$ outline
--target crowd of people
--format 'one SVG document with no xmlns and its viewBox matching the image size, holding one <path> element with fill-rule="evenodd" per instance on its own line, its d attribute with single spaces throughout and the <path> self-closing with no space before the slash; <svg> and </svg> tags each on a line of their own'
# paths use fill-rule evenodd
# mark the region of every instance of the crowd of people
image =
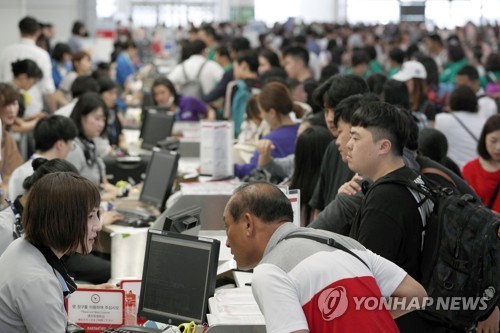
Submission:
<svg viewBox="0 0 500 333">
<path fill-rule="evenodd" d="M 252 288 L 270 332 L 295 331 L 457 332 L 448 326 L 426 320 L 410 307 L 391 313 L 348 310 L 344 318 L 332 321 L 313 313 L 324 288 L 346 287 L 368 297 L 425 297 L 425 291 L 419 283 L 421 252 L 425 223 L 433 207 L 431 202 L 421 203 L 419 195 L 402 186 L 382 183 L 388 177 L 400 177 L 418 182 L 425 168 L 439 169 L 441 174 L 428 175 L 434 182 L 471 196 L 493 211 L 500 213 L 500 26 L 468 24 L 453 30 L 428 31 L 416 24 L 357 26 L 326 24 L 277 24 L 254 40 L 246 37 L 245 27 L 227 23 L 194 25 L 176 31 L 179 61 L 166 75 L 154 70 L 143 79 L 153 82 L 140 98 L 144 107 L 155 105 L 176 114 L 176 121 L 233 120 L 235 141 L 254 150 L 246 162 L 234 165 L 234 176 L 250 184 L 238 188 L 223 212 L 229 245 L 241 270 L 255 268 Z M 135 40 L 131 31 L 119 31 L 110 62 L 94 62 L 83 40 L 88 36 L 84 23 L 75 21 L 69 41 L 52 45 L 53 27 L 28 16 L 19 21 L 20 42 L 0 50 L 1 196 L 7 207 L 0 212 L 0 269 L 3 273 L 0 277 L 0 332 L 22 329 L 51 332 L 60 331 L 65 323 L 63 296 L 77 288 L 72 278 L 100 285 L 110 279 L 110 261 L 92 250 L 102 223 L 112 223 L 122 217 L 115 212 L 99 213 L 100 202 L 115 199 L 118 189 L 106 179 L 104 157 L 128 152 L 123 135 L 124 114 L 133 81 L 141 78 L 140 66 L 152 66 L 143 54 L 172 58 L 154 34 L 151 43 Z M 293 214 L 285 196 L 272 183 L 300 190 L 301 228 L 292 226 Z M 283 241 L 297 234 L 332 237 L 348 251 L 325 250 L 325 245 L 302 240 Z M 500 316 L 498 306 L 477 322 L 477 333 L 499 332 Z M 33 290 L 48 292 L 42 298 Z"/>
</svg>

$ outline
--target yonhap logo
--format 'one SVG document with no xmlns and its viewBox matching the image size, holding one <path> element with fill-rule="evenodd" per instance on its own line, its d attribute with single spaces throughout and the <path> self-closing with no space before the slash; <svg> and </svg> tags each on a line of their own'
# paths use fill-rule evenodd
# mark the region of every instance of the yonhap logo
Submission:
<svg viewBox="0 0 500 333">
<path fill-rule="evenodd" d="M 324 290 L 320 295 L 318 299 L 318 306 L 324 320 L 326 321 L 330 321 L 341 316 L 346 312 L 348 305 L 348 300 L 346 290 L 344 287 L 340 286 L 339 287 L 329 288 Z"/>
</svg>

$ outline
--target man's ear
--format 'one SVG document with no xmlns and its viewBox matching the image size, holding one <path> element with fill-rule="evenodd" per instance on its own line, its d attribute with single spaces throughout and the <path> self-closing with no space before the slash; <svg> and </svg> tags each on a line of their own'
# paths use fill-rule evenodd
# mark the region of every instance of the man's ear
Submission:
<svg viewBox="0 0 500 333">
<path fill-rule="evenodd" d="M 252 214 L 248 212 L 246 213 L 245 213 L 243 217 L 240 221 L 239 223 L 243 223 L 244 224 L 243 227 L 245 231 L 245 235 L 250 237 L 251 236 L 254 234 L 255 230 L 256 217 Z"/>
<path fill-rule="evenodd" d="M 55 148 L 58 150 L 60 150 L 64 144 L 65 143 L 64 140 L 60 139 L 61 140 L 57 140 L 54 145 L 54 149 Z"/>
<path fill-rule="evenodd" d="M 379 144 L 380 144 L 379 149 L 379 153 L 385 155 L 391 153 L 392 148 L 392 144 L 390 140 L 386 139 L 382 139 Z"/>
</svg>

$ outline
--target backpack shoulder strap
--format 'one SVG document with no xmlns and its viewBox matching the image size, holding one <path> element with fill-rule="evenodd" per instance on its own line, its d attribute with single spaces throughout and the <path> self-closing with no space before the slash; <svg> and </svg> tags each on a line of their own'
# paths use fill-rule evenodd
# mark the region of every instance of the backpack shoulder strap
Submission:
<svg viewBox="0 0 500 333">
<path fill-rule="evenodd" d="M 419 193 L 425 197 L 418 203 L 421 205 L 428 199 L 434 202 L 437 200 L 433 195 L 434 193 L 435 186 L 432 181 L 428 179 L 424 176 L 420 175 L 424 183 L 425 184 L 418 184 L 411 180 L 405 178 L 391 177 L 379 180 L 372 184 L 370 186 L 365 194 L 365 198 L 370 190 L 378 186 L 384 184 L 395 184 L 403 186 L 415 191 Z"/>
<path fill-rule="evenodd" d="M 201 74 L 203 69 L 208 61 L 209 60 L 205 60 L 200 67 L 196 76 L 196 79 L 200 79 L 199 78 Z"/>
<path fill-rule="evenodd" d="M 435 174 L 440 176 L 445 179 L 449 182 L 454 186 L 456 187 L 457 186 L 456 184 L 450 176 L 444 172 L 436 168 L 428 167 L 429 168 L 424 168 L 420 170 L 421 173 L 426 174 Z"/>
<path fill-rule="evenodd" d="M 499 193 L 500 189 L 500 183 L 498 183 L 494 191 L 493 195 L 490 200 L 487 206 L 489 209 L 493 209 L 493 206 Z"/>
<path fill-rule="evenodd" d="M 466 125 L 460 120 L 458 116 L 457 116 L 452 112 L 449 113 L 455 118 L 455 119 L 469 134 L 477 143 L 478 139 Z"/>
<path fill-rule="evenodd" d="M 283 240 L 291 239 L 296 238 L 300 238 L 312 240 L 338 249 L 343 251 L 353 256 L 359 260 L 371 271 L 368 265 L 357 255 L 352 251 L 341 244 L 337 242 L 332 238 L 329 238 L 312 235 L 300 234 L 293 234 L 295 235 L 290 235 L 284 238 Z"/>
<path fill-rule="evenodd" d="M 182 68 L 183 76 L 185 77 L 186 81 L 189 81 L 189 76 L 188 78 L 187 73 L 185 67 L 185 63 L 182 63 L 181 68 Z"/>
</svg>

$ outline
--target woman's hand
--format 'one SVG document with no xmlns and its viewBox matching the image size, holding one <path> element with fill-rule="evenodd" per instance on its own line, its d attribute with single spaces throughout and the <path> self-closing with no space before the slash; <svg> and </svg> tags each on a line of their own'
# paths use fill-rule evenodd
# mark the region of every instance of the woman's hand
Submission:
<svg viewBox="0 0 500 333">
<path fill-rule="evenodd" d="M 102 213 L 101 214 L 101 220 L 103 225 L 108 225 L 112 224 L 117 221 L 123 219 L 123 216 L 119 213 L 116 211 L 107 211 Z"/>
<path fill-rule="evenodd" d="M 119 189 L 115 186 L 111 184 L 106 182 L 101 184 L 101 187 L 103 191 L 101 193 L 101 200 L 104 201 L 110 201 L 115 200 L 119 192 Z"/>
<path fill-rule="evenodd" d="M 256 147 L 259 154 L 258 163 L 258 167 L 262 167 L 268 164 L 272 161 L 271 152 L 275 147 L 273 143 L 270 140 L 266 139 L 262 139 L 257 142 L 257 146 Z"/>
</svg>

